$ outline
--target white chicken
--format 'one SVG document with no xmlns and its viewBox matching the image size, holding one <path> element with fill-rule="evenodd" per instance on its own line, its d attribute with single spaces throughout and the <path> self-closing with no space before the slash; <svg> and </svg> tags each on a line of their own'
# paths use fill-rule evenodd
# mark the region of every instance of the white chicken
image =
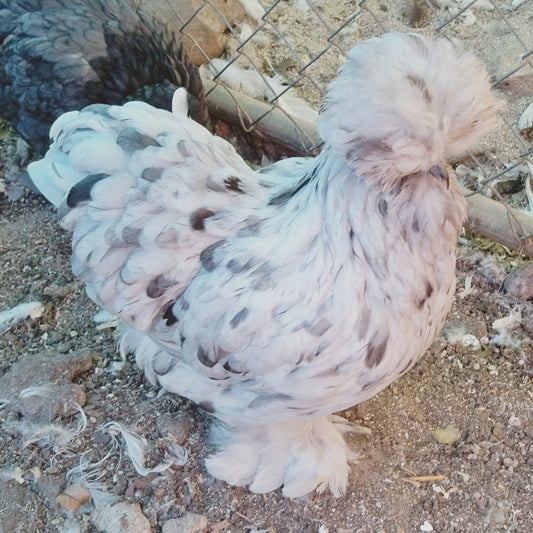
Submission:
<svg viewBox="0 0 533 533">
<path fill-rule="evenodd" d="M 248 485 L 253 492 L 267 492 L 282 486 L 284 495 L 294 497 L 328 486 L 334 495 L 342 494 L 347 484 L 350 452 L 342 435 L 347 423 L 332 414 L 372 397 L 412 367 L 430 345 L 443 324 L 453 298 L 456 241 L 466 214 L 466 203 L 444 156 L 464 152 L 477 138 L 494 127 L 503 104 L 493 95 L 484 66 L 456 42 L 394 32 L 353 47 L 326 95 L 319 118 L 319 131 L 326 145 L 318 157 L 286 159 L 255 173 L 228 144 L 187 117 L 185 91 L 176 91 L 172 113 L 136 101 L 120 106 L 95 105 L 60 116 L 50 131 L 54 142 L 44 159 L 28 168 L 34 183 L 59 206 L 64 227 L 73 231 L 73 272 L 86 283 L 89 296 L 123 321 L 122 350 L 131 350 L 151 382 L 191 400 L 219 419 L 213 433 L 216 452 L 205 460 L 209 473 L 234 485 Z"/>
</svg>

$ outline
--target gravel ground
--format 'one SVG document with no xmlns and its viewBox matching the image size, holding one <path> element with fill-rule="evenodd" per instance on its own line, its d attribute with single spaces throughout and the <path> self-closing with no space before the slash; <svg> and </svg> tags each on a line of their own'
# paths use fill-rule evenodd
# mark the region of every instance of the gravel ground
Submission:
<svg viewBox="0 0 533 533">
<path fill-rule="evenodd" d="M 70 271 L 70 239 L 58 226 L 53 210 L 43 199 L 20 185 L 25 155 L 15 136 L 4 127 L 0 133 L 0 175 L 10 187 L 0 192 L 0 312 L 26 302 L 38 302 L 29 316 L 0 331 L 0 470 L 0 532 L 183 532 L 295 532 L 318 533 L 435 531 L 440 532 L 533 531 L 533 385 L 533 305 L 531 271 L 522 271 L 522 290 L 512 296 L 500 290 L 506 276 L 525 261 L 495 244 L 466 235 L 461 239 L 457 271 L 458 285 L 455 303 L 442 334 L 415 368 L 375 398 L 341 414 L 366 429 L 347 438 L 359 457 L 353 464 L 346 494 L 336 499 L 329 494 L 314 494 L 295 500 L 284 499 L 279 491 L 259 496 L 212 479 L 202 464 L 209 451 L 207 415 L 182 398 L 162 394 L 148 384 L 132 360 L 121 361 L 116 349 L 114 323 L 93 321 L 98 311 Z M 134 465 L 130 452 L 136 435 L 145 439 L 144 457 Z M 511 105 L 515 115 L 531 95 L 521 92 Z M 282 12 L 278 24 L 287 23 Z"/>
<path fill-rule="evenodd" d="M 500 249 L 484 251 L 467 240 L 460 248 L 458 295 L 444 331 L 424 359 L 402 379 L 370 401 L 343 414 L 372 431 L 369 435 L 354 434 L 349 441 L 360 457 L 353 466 L 346 495 L 336 500 L 327 493 L 296 500 L 284 499 L 279 492 L 256 496 L 241 488 L 232 488 L 208 476 L 201 462 L 208 452 L 206 441 L 207 416 L 181 398 L 158 395 L 130 360 L 121 366 L 115 347 L 113 327 L 99 329 L 92 320 L 97 311 L 69 270 L 69 236 L 59 229 L 50 206 L 29 192 L 17 203 L 0 196 L 0 234 L 1 238 L 0 309 L 5 310 L 23 302 L 40 301 L 43 307 L 41 316 L 22 320 L 0 336 L 0 397 L 12 400 L 1 412 L 0 461 L 3 480 L 0 489 L 1 531 L 61 531 L 68 519 L 83 531 L 96 531 L 94 507 L 106 499 L 100 492 L 76 511 L 58 496 L 70 485 L 83 480 L 73 469 L 85 463 L 85 485 L 116 496 L 119 502 L 138 503 L 148 522 L 139 531 L 157 530 L 172 519 L 192 513 L 205 517 L 209 531 L 405 531 L 430 530 L 429 524 L 437 531 L 533 531 L 531 496 L 533 477 L 533 386 L 532 303 L 514 301 L 497 290 L 504 274 L 517 260 Z M 75 429 L 83 417 L 79 414 L 53 416 L 47 409 L 52 400 L 33 395 L 33 405 L 20 407 L 15 393 L 31 385 L 48 384 L 58 405 L 71 404 L 70 378 L 84 391 L 74 397 L 82 404 L 87 427 L 64 443 L 56 428 Z M 146 465 L 152 467 L 174 457 L 174 463 L 164 472 L 139 476 L 127 455 L 123 439 L 101 426 L 113 420 L 147 438 Z M 184 466 L 175 455 L 176 445 L 183 447 L 189 455 Z M 511 316 L 516 318 L 501 332 L 495 320 Z M 6 377 L 25 376 L 23 384 L 7 387 Z M 447 427 L 441 436 L 433 432 Z M 175 531 L 194 531 L 181 526 Z M 53 373 L 46 364 L 56 365 Z"/>
</svg>

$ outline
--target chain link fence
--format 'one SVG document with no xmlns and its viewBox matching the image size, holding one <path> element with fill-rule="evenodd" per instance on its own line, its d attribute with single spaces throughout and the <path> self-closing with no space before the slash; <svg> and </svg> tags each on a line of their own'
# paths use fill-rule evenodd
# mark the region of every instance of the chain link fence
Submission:
<svg viewBox="0 0 533 533">
<path fill-rule="evenodd" d="M 533 33 L 533 0 L 398 0 L 391 2 L 380 0 L 345 1 L 321 0 L 230 0 L 194 1 L 164 0 L 186 45 L 199 64 L 211 61 L 211 66 L 202 68 L 212 114 L 266 140 L 271 140 L 292 153 L 313 155 L 321 148 L 313 118 L 329 83 L 352 46 L 368 38 L 390 31 L 414 31 L 460 39 L 486 63 L 496 89 L 508 103 L 501 127 L 487 136 L 474 153 L 454 162 L 459 180 L 467 187 L 470 207 L 469 223 L 472 228 L 505 244 L 533 256 Z M 485 204 L 478 193 L 496 199 L 498 203 Z M 233 70 L 235 66 L 247 69 L 249 76 Z M 271 149 L 268 154 L 271 158 L 277 156 Z M 212 50 L 213 42 L 218 43 L 218 49 Z"/>
</svg>

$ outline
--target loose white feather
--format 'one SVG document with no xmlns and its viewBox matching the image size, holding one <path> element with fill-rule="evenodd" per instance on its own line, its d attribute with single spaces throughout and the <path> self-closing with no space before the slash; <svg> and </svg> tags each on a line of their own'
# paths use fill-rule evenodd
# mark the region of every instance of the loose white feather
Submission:
<svg viewBox="0 0 533 533">
<path fill-rule="evenodd" d="M 6 331 L 15 325 L 19 321 L 29 318 L 34 319 L 40 317 L 44 311 L 43 305 L 39 302 L 28 302 L 19 304 L 9 309 L 0 311 L 0 334 Z"/>
</svg>

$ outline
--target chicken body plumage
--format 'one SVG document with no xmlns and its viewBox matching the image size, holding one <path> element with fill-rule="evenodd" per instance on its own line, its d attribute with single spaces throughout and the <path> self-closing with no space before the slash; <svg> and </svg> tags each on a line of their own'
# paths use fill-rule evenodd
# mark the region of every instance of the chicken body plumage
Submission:
<svg viewBox="0 0 533 533">
<path fill-rule="evenodd" d="M 206 126 L 208 119 L 201 81 L 195 67 L 189 60 L 179 40 L 165 28 L 164 23 L 142 9 L 136 0 L 0 0 L 0 114 L 12 122 L 22 137 L 39 153 L 44 153 L 50 142 L 48 132 L 54 120 L 68 110 L 78 110 L 92 103 L 121 104 L 128 99 L 140 99 L 158 107 L 169 108 L 172 94 L 177 87 L 185 87 L 189 93 L 189 112 L 193 118 Z"/>
<path fill-rule="evenodd" d="M 346 486 L 350 453 L 342 436 L 347 424 L 330 415 L 371 397 L 411 368 L 433 342 L 450 308 L 455 286 L 455 246 L 466 212 L 466 203 L 443 157 L 465 151 L 474 140 L 496 125 L 501 104 L 492 94 L 483 66 L 456 43 L 409 34 L 388 34 L 354 47 L 330 87 L 321 110 L 319 128 L 326 145 L 318 157 L 287 159 L 254 173 L 226 142 L 187 118 L 183 91 L 175 93 L 173 114 L 136 102 L 120 107 L 96 106 L 62 116 L 50 131 L 54 142 L 45 158 L 28 169 L 35 184 L 52 179 L 67 196 L 61 207 L 63 226 L 73 231 L 73 269 L 94 301 L 121 317 L 124 324 L 122 349 L 132 350 L 150 381 L 195 402 L 222 421 L 213 434 L 219 451 L 206 460 L 208 470 L 217 477 L 262 493 L 283 485 L 284 494 L 294 497 L 326 485 L 338 496 Z"/>
</svg>

